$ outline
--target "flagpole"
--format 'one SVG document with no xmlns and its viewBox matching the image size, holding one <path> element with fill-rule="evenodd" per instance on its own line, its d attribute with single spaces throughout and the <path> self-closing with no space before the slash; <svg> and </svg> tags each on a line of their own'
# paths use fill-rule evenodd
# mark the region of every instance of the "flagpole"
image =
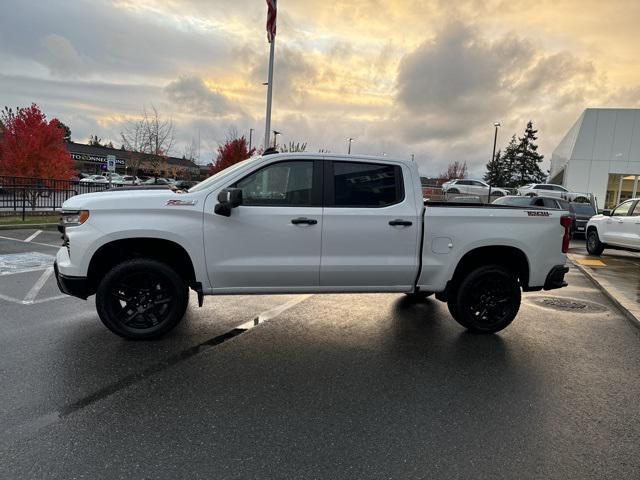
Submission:
<svg viewBox="0 0 640 480">
<path fill-rule="evenodd" d="M 264 149 L 270 148 L 271 115 L 272 103 L 273 79 L 273 65 L 274 61 L 275 39 L 275 35 L 270 44 L 269 70 L 268 75 L 267 101 L 266 112 L 265 138 L 264 143 Z"/>
</svg>

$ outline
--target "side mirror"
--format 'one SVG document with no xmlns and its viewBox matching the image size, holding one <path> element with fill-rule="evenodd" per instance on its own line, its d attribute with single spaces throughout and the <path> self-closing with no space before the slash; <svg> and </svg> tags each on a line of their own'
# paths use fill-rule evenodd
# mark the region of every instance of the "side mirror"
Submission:
<svg viewBox="0 0 640 480">
<path fill-rule="evenodd" d="M 242 204 L 242 189 L 236 188 L 226 188 L 221 191 L 218 195 L 218 203 L 225 203 L 229 204 L 232 209 Z"/>
<path fill-rule="evenodd" d="M 214 210 L 215 213 L 220 215 L 229 217 L 231 214 L 231 210 L 241 205 L 242 203 L 242 190 L 237 188 L 226 188 L 219 192 L 217 199 L 219 203 L 215 205 Z"/>
<path fill-rule="evenodd" d="M 605 216 L 611 216 L 612 210 L 610 209 L 604 209 L 602 213 Z"/>
</svg>

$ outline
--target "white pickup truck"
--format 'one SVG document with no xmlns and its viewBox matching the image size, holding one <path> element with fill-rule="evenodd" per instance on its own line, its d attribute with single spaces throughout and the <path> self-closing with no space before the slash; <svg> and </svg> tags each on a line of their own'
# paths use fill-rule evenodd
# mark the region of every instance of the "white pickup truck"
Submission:
<svg viewBox="0 0 640 480">
<path fill-rule="evenodd" d="M 181 321 L 187 307 L 189 287 L 196 292 L 201 306 L 204 295 L 304 293 L 397 292 L 419 299 L 435 293 L 436 298 L 446 302 L 454 319 L 472 332 L 493 333 L 509 325 L 518 312 L 522 291 L 563 288 L 571 219 L 561 211 L 535 208 L 423 202 L 418 166 L 410 161 L 372 157 L 323 154 L 289 153 L 250 158 L 214 175 L 184 193 L 130 187 L 76 196 L 64 202 L 61 222 L 64 244 L 56 256 L 55 271 L 60 291 L 85 299 L 96 293 L 96 307 L 102 322 L 115 333 L 130 339 L 147 339 L 163 335 Z"/>
</svg>

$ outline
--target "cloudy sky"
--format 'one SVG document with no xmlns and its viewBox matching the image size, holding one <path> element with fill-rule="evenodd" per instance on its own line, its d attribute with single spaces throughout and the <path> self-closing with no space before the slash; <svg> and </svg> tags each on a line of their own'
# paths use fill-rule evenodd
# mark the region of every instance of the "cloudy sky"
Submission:
<svg viewBox="0 0 640 480">
<path fill-rule="evenodd" d="M 539 130 L 541 151 L 547 157 L 585 107 L 640 107 L 640 63 L 638 59 L 640 4 L 637 0 L 537 0 L 485 0 L 348 0 L 333 2 L 315 0 L 279 0 L 272 127 L 283 132 L 282 140 L 307 142 L 310 150 L 346 151 L 347 137 L 356 137 L 353 152 L 416 158 L 424 175 L 437 175 L 451 160 L 466 160 L 474 175 L 481 175 L 491 154 L 494 121 L 502 122 L 498 145 L 502 147 L 513 133 L 520 134 L 530 118 Z M 265 31 L 266 7 L 264 0 L 4 0 L 0 25 L 0 105 L 22 106 L 37 102 L 49 116 L 56 116 L 71 127 L 75 141 L 83 141 L 93 134 L 119 145 L 122 128 L 151 104 L 175 123 L 178 143 L 172 153 L 179 156 L 193 139 L 201 138 L 200 162 L 209 162 L 217 145 L 234 126 L 241 134 L 255 128 L 255 138 L 263 138 L 268 48 Z"/>
</svg>

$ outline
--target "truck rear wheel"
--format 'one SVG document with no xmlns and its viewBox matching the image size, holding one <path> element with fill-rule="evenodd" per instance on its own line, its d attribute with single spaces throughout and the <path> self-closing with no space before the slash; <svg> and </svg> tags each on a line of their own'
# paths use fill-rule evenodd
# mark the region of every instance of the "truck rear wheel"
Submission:
<svg viewBox="0 0 640 480">
<path fill-rule="evenodd" d="M 144 340 L 158 338 L 174 328 L 183 318 L 188 302 L 188 289 L 183 279 L 171 267 L 157 260 L 143 258 L 124 261 L 113 268 L 106 274 L 98 286 L 96 298 L 96 307 L 100 318 L 107 328 L 118 335 L 131 340 Z"/>
<path fill-rule="evenodd" d="M 517 277 L 510 270 L 498 265 L 490 265 L 477 268 L 469 273 L 461 282 L 455 292 L 448 300 L 449 311 L 457 322 L 473 333 L 494 333 L 507 327 L 517 315 L 521 301 L 521 292 Z"/>
</svg>

